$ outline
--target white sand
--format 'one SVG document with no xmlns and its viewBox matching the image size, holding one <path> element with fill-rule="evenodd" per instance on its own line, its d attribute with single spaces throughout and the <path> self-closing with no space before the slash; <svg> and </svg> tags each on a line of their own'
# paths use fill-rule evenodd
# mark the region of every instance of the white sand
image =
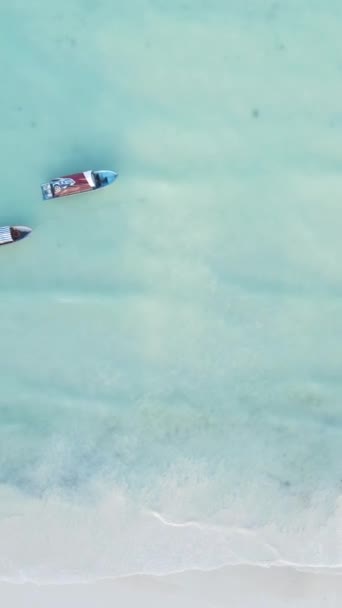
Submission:
<svg viewBox="0 0 342 608">
<path fill-rule="evenodd" d="M 210 572 L 188 572 L 161 577 L 145 576 L 137 576 L 99 582 L 94 584 L 46 585 L 41 586 L 29 584 L 15 585 L 3 583 L 0 587 L 0 605 L 9 608 L 84 608 L 120 606 L 120 608 L 133 608 L 137 606 L 152 608 L 207 608 L 212 607 L 249 608 L 299 608 L 303 607 L 318 608 L 329 608 L 340 606 L 342 594 L 342 580 L 341 571 L 328 569 L 324 571 L 302 572 L 283 567 L 264 568 L 248 566 L 236 566 Z"/>
</svg>

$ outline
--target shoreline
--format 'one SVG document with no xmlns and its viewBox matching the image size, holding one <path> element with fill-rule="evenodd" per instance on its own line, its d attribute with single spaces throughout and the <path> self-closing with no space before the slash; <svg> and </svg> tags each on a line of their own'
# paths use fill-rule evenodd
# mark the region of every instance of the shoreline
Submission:
<svg viewBox="0 0 342 608">
<path fill-rule="evenodd" d="M 334 569 L 315 569 L 315 571 L 301 571 L 294 568 L 274 566 L 268 567 L 240 565 L 224 567 L 220 569 L 206 572 L 191 571 L 175 574 L 154 576 L 140 575 L 103 580 L 93 583 L 38 584 L 34 583 L 0 583 L 0 599 L 9 608 L 33 607 L 38 608 L 49 606 L 49 608 L 81 606 L 85 608 L 90 608 L 100 605 L 105 608 L 113 605 L 113 601 L 119 602 L 121 608 L 132 608 L 138 605 L 151 608 L 164 607 L 190 608 L 193 606 L 198 608 L 221 607 L 229 605 L 238 608 L 282 608 L 307 606 L 309 601 L 310 608 L 317 608 L 324 605 L 337 608 L 342 592 L 342 568 Z"/>
</svg>

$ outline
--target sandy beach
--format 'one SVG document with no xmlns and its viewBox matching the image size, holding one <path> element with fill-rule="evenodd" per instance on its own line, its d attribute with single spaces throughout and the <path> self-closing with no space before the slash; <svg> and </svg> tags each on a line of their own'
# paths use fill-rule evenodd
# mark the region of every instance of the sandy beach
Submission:
<svg viewBox="0 0 342 608">
<path fill-rule="evenodd" d="M 338 608 L 342 592 L 342 579 L 341 572 L 336 571 L 316 572 L 301 572 L 285 567 L 260 568 L 251 566 L 236 566 L 211 572 L 190 572 L 160 577 L 144 576 L 129 577 L 113 581 L 109 580 L 91 584 L 73 585 L 54 585 L 40 586 L 30 584 L 12 585 L 4 583 L 0 584 L 0 602 L 8 608 L 73 608 L 77 607 L 88 608 L 111 608 L 116 605 L 122 608 L 207 608 L 320 608 Z"/>
</svg>

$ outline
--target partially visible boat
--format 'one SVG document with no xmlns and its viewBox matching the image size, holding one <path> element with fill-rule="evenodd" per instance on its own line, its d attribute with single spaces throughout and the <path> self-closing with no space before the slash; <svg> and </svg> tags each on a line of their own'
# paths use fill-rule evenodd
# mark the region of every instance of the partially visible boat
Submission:
<svg viewBox="0 0 342 608">
<path fill-rule="evenodd" d="M 23 239 L 30 235 L 32 231 L 32 229 L 26 226 L 5 226 L 0 228 L 0 245 L 9 244 Z"/>
<path fill-rule="evenodd" d="M 106 187 L 114 182 L 118 176 L 118 174 L 110 170 L 99 170 L 95 171 L 89 170 L 82 172 L 69 175 L 53 179 L 49 182 L 45 183 L 41 185 L 42 194 L 44 200 L 48 200 L 95 190 Z"/>
</svg>

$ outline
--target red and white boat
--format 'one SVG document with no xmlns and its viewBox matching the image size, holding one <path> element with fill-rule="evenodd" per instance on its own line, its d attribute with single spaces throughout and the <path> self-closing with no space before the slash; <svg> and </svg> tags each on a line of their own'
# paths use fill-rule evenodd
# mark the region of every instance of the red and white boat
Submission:
<svg viewBox="0 0 342 608">
<path fill-rule="evenodd" d="M 102 170 L 94 171 L 91 170 L 83 172 L 69 175 L 53 179 L 51 181 L 41 185 L 42 194 L 44 200 L 54 199 L 99 189 L 108 186 L 116 180 L 118 174 L 113 171 L 107 170 Z"/>
<path fill-rule="evenodd" d="M 32 229 L 26 226 L 4 226 L 0 228 L 0 246 L 3 245 L 13 243 L 23 239 L 31 234 Z"/>
</svg>

